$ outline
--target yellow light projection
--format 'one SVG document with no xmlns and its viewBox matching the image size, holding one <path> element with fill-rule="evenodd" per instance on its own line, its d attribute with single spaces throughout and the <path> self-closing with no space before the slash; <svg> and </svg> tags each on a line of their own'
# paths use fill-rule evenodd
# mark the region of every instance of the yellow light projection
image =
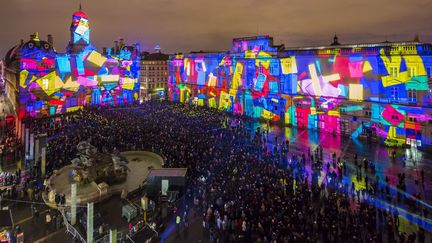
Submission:
<svg viewBox="0 0 432 243">
<path fill-rule="evenodd" d="M 383 50 L 381 50 L 381 57 L 389 75 L 382 77 L 382 82 L 384 87 L 386 87 L 403 83 L 409 82 L 413 77 L 410 76 L 409 70 L 413 67 L 416 71 L 416 76 L 426 76 L 426 71 L 423 62 L 422 58 L 418 55 L 416 50 L 414 51 L 415 55 L 394 55 L 390 58 L 386 56 Z M 401 66 L 402 61 L 402 57 L 404 59 L 406 66 L 407 70 L 400 72 L 392 73 L 392 68 L 397 68 L 399 71 Z"/>
<path fill-rule="evenodd" d="M 35 81 L 48 96 L 49 94 L 49 96 L 58 91 L 62 88 L 64 84 L 63 83 L 61 79 L 57 76 L 55 70 L 54 72 L 50 72 L 50 73 L 36 80 Z"/>
<path fill-rule="evenodd" d="M 287 58 L 282 58 L 280 59 L 282 70 L 282 74 L 291 74 L 296 73 L 298 72 L 297 67 L 296 58 L 294 57 L 289 57 Z"/>
<path fill-rule="evenodd" d="M 100 78 L 100 80 L 102 83 L 107 82 L 118 82 L 120 77 L 120 75 L 101 75 Z"/>
<path fill-rule="evenodd" d="M 123 77 L 123 81 L 122 85 L 123 89 L 128 90 L 133 90 L 135 82 L 137 81 L 136 79 L 132 79 L 132 78 L 125 77 L 124 79 Z"/>
<path fill-rule="evenodd" d="M 364 100 L 363 99 L 363 85 L 361 84 L 349 84 L 349 100 L 360 101 Z"/>
<path fill-rule="evenodd" d="M 223 110 L 226 109 L 231 106 L 231 103 L 230 94 L 226 93 L 225 91 L 221 91 L 220 95 L 219 104 L 219 109 Z"/>
<path fill-rule="evenodd" d="M 88 61 L 92 63 L 98 67 L 99 67 L 103 66 L 107 59 L 107 58 L 102 55 L 96 51 L 93 51 L 88 55 L 87 60 Z"/>
<path fill-rule="evenodd" d="M 255 62 L 255 65 L 259 67 L 260 65 L 261 64 L 264 68 L 268 69 L 270 65 L 270 60 L 272 57 L 271 55 L 265 52 L 261 51 L 260 51 L 258 55 L 258 57 Z"/>
<path fill-rule="evenodd" d="M 64 89 L 75 92 L 79 89 L 80 85 L 78 82 L 72 80 L 72 77 L 69 77 L 66 81 L 64 85 L 63 84 L 63 89 Z"/>
<path fill-rule="evenodd" d="M 26 88 L 28 86 L 25 83 L 26 80 L 28 76 L 29 72 L 26 70 L 24 70 L 20 72 L 20 85 L 22 88 Z"/>
<path fill-rule="evenodd" d="M 369 61 L 365 61 L 363 64 L 363 70 L 361 70 L 365 73 L 366 72 L 372 71 L 372 67 Z"/>
<path fill-rule="evenodd" d="M 217 77 L 213 75 L 212 71 L 208 76 L 208 86 L 211 87 L 216 87 L 217 85 Z"/>
<path fill-rule="evenodd" d="M 237 62 L 235 70 L 233 77 L 232 84 L 229 93 L 234 97 L 236 96 L 238 88 L 241 84 L 242 80 L 241 78 L 243 71 L 243 64 L 239 62 Z"/>
</svg>

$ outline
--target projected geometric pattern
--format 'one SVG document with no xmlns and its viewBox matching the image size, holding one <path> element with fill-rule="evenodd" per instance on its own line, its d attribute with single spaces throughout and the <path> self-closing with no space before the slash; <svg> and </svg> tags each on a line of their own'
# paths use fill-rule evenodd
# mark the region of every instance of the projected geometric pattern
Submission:
<svg viewBox="0 0 432 243">
<path fill-rule="evenodd" d="M 90 42 L 90 30 L 87 15 L 80 10 L 73 14 L 71 29 L 71 41 L 65 54 L 56 53 L 50 44 L 39 40 L 37 35 L 22 47 L 20 53 L 20 104 L 19 117 L 53 115 L 78 109 L 84 106 L 94 105 L 119 104 L 138 100 L 139 90 L 139 49 L 137 45 L 132 48 L 126 47 L 116 53 L 112 53 L 110 48 L 107 55 L 101 55 Z"/>
<path fill-rule="evenodd" d="M 169 94 L 171 100 L 216 108 L 256 118 L 263 118 L 282 122 L 295 126 L 321 130 L 332 133 L 346 133 L 355 138 L 366 132 L 388 141 L 395 140 L 402 142 L 417 140 L 419 145 L 431 144 L 430 120 L 432 120 L 432 98 L 431 87 L 427 80 L 432 66 L 432 48 L 430 44 L 409 43 L 336 46 L 317 48 L 303 48 L 284 50 L 272 45 L 272 39 L 266 35 L 257 37 L 234 39 L 232 51 L 221 53 L 194 53 L 172 56 L 169 65 Z"/>
</svg>

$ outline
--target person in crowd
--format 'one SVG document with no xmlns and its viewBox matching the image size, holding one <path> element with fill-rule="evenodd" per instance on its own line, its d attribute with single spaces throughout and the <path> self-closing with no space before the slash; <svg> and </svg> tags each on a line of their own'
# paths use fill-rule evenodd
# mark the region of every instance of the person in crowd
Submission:
<svg viewBox="0 0 432 243">
<path fill-rule="evenodd" d="M 387 177 L 379 182 L 379 178 L 375 171 L 373 162 L 366 159 L 360 161 L 356 153 L 353 158 L 343 158 L 339 152 L 325 151 L 322 145 L 306 148 L 307 154 L 290 148 L 290 143 L 276 136 L 270 137 L 265 129 L 256 128 L 245 117 L 230 117 L 225 113 L 211 108 L 190 106 L 179 103 L 149 101 L 132 107 L 126 105 L 120 109 L 94 108 L 31 121 L 31 126 L 35 133 L 48 133 L 46 173 L 48 177 L 57 169 L 69 164 L 77 155 L 76 145 L 82 141 L 88 141 L 100 151 L 152 150 L 163 155 L 166 159 L 165 167 L 184 167 L 188 169 L 188 198 L 174 215 L 174 222 L 184 221 L 186 228 L 190 222 L 188 216 L 195 215 L 202 218 L 202 224 L 207 238 L 212 242 L 380 242 L 385 238 L 390 242 L 401 237 L 409 239 L 423 239 L 423 233 L 399 235 L 398 202 L 394 200 L 394 188 Z M 41 189 L 36 181 L 45 181 L 39 173 L 40 169 L 37 164 L 31 177 L 36 183 L 26 183 L 36 195 Z M 197 213 L 191 214 L 185 213 L 182 220 L 180 213 L 186 206 Z M 404 175 L 399 175 L 399 187 L 404 190 L 406 180 Z M 392 204 L 391 208 L 380 206 L 379 201 L 386 201 Z M 59 204 L 64 203 L 64 199 L 59 196 Z M 421 175 L 422 183 L 425 176 Z"/>
</svg>

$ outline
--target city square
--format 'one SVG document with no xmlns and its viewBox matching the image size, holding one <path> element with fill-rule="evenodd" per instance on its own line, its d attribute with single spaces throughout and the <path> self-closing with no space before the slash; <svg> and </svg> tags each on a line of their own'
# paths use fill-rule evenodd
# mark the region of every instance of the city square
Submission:
<svg viewBox="0 0 432 243">
<path fill-rule="evenodd" d="M 264 242 L 432 242 L 432 33 L 426 27 L 418 33 L 404 33 L 402 38 L 375 40 L 364 32 L 346 42 L 338 31 L 316 44 L 307 40 L 284 40 L 284 35 L 273 31 L 263 21 L 262 31 L 274 33 L 277 37 L 250 30 L 241 35 L 215 32 L 209 35 L 222 39 L 189 47 L 179 39 L 173 40 L 157 27 L 150 31 L 162 35 L 150 43 L 134 31 L 126 31 L 116 17 L 109 18 L 99 11 L 96 3 L 72 1 L 60 8 L 70 16 L 55 15 L 60 21 L 69 23 L 65 26 L 37 16 L 27 17 L 47 24 L 43 32 L 64 28 L 60 40 L 67 39 L 66 48 L 62 49 L 52 34 L 32 31 L 27 39 L 15 40 L 28 34 L 19 21 L 10 28 L 19 35 L 1 42 L 0 91 L 1 130 L 0 149 L 0 242 Z M 30 6 L 22 0 L 12 3 L 0 3 L 6 8 L 24 11 Z M 144 2 L 118 8 L 134 12 L 146 7 Z M 233 7 L 259 11 L 257 6 L 244 6 L 240 0 Z M 101 39 L 119 30 L 114 42 Z M 113 22 L 108 32 L 103 26 L 102 20 Z M 148 8 L 162 15 L 169 9 Z M 187 8 L 191 2 L 182 7 L 175 3 L 172 9 Z M 181 19 L 190 25 L 187 15 Z M 344 29 L 344 23 L 339 23 L 337 28 Z M 249 18 L 242 15 L 239 23 Z"/>
</svg>

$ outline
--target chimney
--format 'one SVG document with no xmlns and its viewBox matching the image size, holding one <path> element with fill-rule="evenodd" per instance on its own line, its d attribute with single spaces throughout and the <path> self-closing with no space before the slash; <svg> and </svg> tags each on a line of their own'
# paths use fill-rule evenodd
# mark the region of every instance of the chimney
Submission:
<svg viewBox="0 0 432 243">
<path fill-rule="evenodd" d="M 36 35 L 35 34 L 31 34 L 30 36 L 30 40 L 31 40 L 35 39 Z"/>
<path fill-rule="evenodd" d="M 48 34 L 47 37 L 47 42 L 53 47 L 54 46 L 53 43 L 54 40 L 52 35 L 50 34 Z"/>
<path fill-rule="evenodd" d="M 125 45 L 124 40 L 123 38 L 120 38 L 119 49 L 119 50 L 123 49 Z"/>
<path fill-rule="evenodd" d="M 24 43 L 24 40 L 22 38 L 20 41 L 20 45 L 21 47 Z"/>
<path fill-rule="evenodd" d="M 114 54 L 117 54 L 119 48 L 118 41 L 114 41 L 115 45 L 114 46 Z"/>
<path fill-rule="evenodd" d="M 107 48 L 105 46 L 103 49 L 103 54 L 106 55 L 107 55 Z"/>
</svg>

